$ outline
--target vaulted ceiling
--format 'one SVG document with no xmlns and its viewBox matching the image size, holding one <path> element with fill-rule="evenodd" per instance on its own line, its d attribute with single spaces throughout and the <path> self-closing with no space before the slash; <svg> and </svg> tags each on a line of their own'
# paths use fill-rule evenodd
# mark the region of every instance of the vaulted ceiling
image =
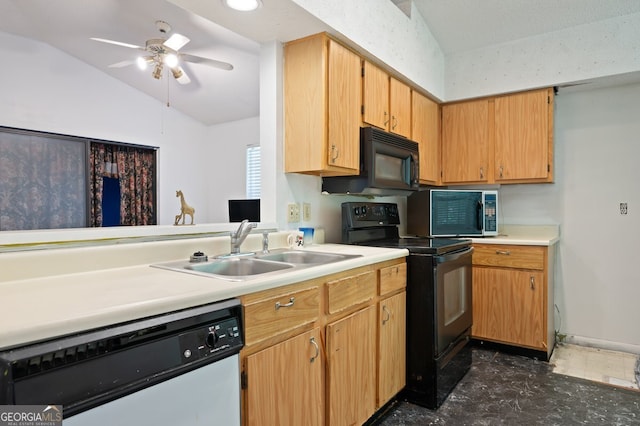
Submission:
<svg viewBox="0 0 640 426">
<path fill-rule="evenodd" d="M 243 13 L 229 10 L 218 0 L 1 0 L 0 5 L 0 31 L 44 42 L 163 102 L 170 92 L 172 107 L 208 125 L 259 116 L 259 75 L 260 43 L 276 40 L 286 41 L 330 29 L 291 0 L 263 0 L 263 6 L 255 12 Z M 424 19 L 446 55 L 466 51 L 623 15 L 640 12 L 640 0 L 447 0 L 413 0 L 415 8 Z M 111 64 L 134 59 L 140 53 L 135 49 L 92 41 L 91 37 L 114 40 L 143 47 L 146 40 L 160 36 L 155 23 L 158 19 L 171 24 L 172 31 L 186 36 L 191 40 L 179 51 L 234 64 L 234 70 L 228 71 L 188 62 L 182 66 L 191 78 L 191 84 L 179 85 L 167 71 L 159 81 L 151 77 L 151 70 L 142 71 L 133 66 L 110 68 Z"/>
</svg>

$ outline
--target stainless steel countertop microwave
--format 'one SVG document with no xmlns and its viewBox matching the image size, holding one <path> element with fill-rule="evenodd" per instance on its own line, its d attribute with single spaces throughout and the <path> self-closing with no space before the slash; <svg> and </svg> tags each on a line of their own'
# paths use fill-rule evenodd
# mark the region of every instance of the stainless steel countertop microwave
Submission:
<svg viewBox="0 0 640 426">
<path fill-rule="evenodd" d="M 473 237 L 494 236 L 498 235 L 498 190 L 439 190 L 435 189 L 415 193 L 409 197 L 407 203 L 407 233 L 411 235 L 438 237 L 449 237 L 466 236 Z"/>
</svg>

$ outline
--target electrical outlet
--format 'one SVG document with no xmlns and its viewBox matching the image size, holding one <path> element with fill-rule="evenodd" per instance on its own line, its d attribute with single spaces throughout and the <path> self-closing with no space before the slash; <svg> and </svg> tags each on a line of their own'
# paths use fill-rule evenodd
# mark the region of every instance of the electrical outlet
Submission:
<svg viewBox="0 0 640 426">
<path fill-rule="evenodd" d="M 620 203 L 620 214 L 622 215 L 626 215 L 628 212 L 628 205 L 625 201 L 624 203 Z"/>
<path fill-rule="evenodd" d="M 289 223 L 298 222 L 300 221 L 300 209 L 299 204 L 295 203 L 290 203 L 289 205 L 288 203 L 287 216 L 287 220 Z"/>
<path fill-rule="evenodd" d="M 303 220 L 306 221 L 310 221 L 311 219 L 311 204 L 309 203 L 303 203 Z"/>
</svg>

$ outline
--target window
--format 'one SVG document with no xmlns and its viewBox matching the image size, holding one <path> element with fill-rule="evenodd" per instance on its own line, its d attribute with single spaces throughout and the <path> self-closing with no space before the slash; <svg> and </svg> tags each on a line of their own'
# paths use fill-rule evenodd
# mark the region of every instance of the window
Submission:
<svg viewBox="0 0 640 426">
<path fill-rule="evenodd" d="M 100 141 L 74 136 L 5 127 L 0 126 L 0 231 L 76 228 L 90 226 L 125 225 L 145 225 L 156 224 L 156 148 L 118 142 Z M 108 214 L 108 221 L 104 221 L 105 210 Z M 108 182 L 105 194 L 105 178 Z"/>
<path fill-rule="evenodd" d="M 248 145 L 246 153 L 246 197 L 249 199 L 259 199 L 261 195 L 261 163 L 260 146 L 256 145 Z"/>
</svg>

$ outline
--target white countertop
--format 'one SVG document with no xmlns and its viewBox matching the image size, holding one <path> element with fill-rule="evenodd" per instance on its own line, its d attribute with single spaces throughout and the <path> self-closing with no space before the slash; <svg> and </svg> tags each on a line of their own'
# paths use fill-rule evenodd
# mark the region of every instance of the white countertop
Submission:
<svg viewBox="0 0 640 426">
<path fill-rule="evenodd" d="M 473 243 L 482 244 L 500 244 L 523 245 L 532 245 L 549 246 L 559 242 L 559 225 L 503 225 L 498 236 L 493 237 L 471 238 Z"/>
<path fill-rule="evenodd" d="M 6 271 L 0 279 L 0 291 L 3 308 L 0 312 L 0 349 L 32 342 L 226 299 L 258 291 L 298 282 L 358 267 L 407 256 L 406 250 L 333 244 L 313 244 L 306 250 L 363 255 L 352 259 L 239 282 L 235 282 L 151 267 L 151 263 L 183 259 L 196 248 L 212 242 L 201 239 L 191 245 L 186 241 L 130 244 L 119 247 L 86 248 L 50 250 L 26 253 L 0 253 L 0 270 Z M 261 236 L 251 236 L 249 246 L 260 244 Z M 225 249 L 229 243 L 227 237 L 223 242 Z M 114 267 L 115 258 L 121 263 Z"/>
</svg>

